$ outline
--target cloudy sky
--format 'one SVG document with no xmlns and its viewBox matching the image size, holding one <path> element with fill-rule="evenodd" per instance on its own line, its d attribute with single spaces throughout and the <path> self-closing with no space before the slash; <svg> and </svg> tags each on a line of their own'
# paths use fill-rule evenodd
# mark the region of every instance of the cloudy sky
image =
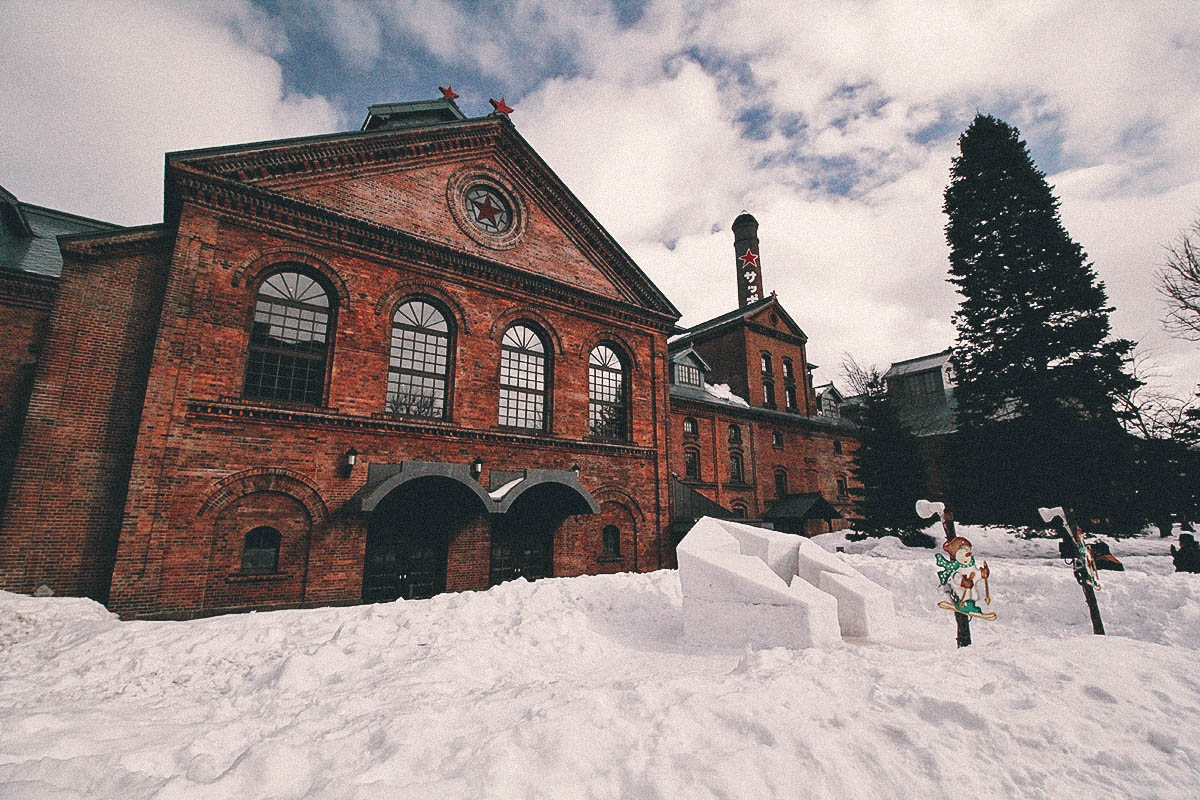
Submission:
<svg viewBox="0 0 1200 800">
<path fill-rule="evenodd" d="M 1200 380 L 1200 346 L 1166 337 L 1152 278 L 1168 243 L 1200 210 L 1200 11 L 1195 0 L 1125 2 L 1114 0 L 866 0 L 822 1 L 694 0 L 458 0 L 259 0 L 188 2 L 0 0 L 0 183 L 25 201 L 130 225 L 161 220 L 163 154 L 168 151 L 359 128 L 368 104 L 436 97 L 438 86 L 452 83 L 468 116 L 488 113 L 488 97 L 506 97 L 518 129 L 683 312 L 682 324 L 692 325 L 736 305 L 731 221 L 744 209 L 759 219 L 764 280 L 808 333 L 819 380 L 838 380 L 843 353 L 880 366 L 949 346 L 957 297 L 948 282 L 941 202 L 956 141 L 978 109 L 1017 125 L 1060 197 L 1062 218 L 1108 287 L 1116 334 L 1139 341 L 1165 384 L 1181 390 Z"/>
</svg>

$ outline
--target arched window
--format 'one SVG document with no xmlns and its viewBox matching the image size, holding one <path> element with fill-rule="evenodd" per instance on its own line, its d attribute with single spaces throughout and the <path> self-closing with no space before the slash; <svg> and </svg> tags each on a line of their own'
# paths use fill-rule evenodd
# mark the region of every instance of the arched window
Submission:
<svg viewBox="0 0 1200 800">
<path fill-rule="evenodd" d="M 744 503 L 736 502 L 731 505 L 731 510 L 735 518 L 745 519 L 748 515 L 748 508 Z"/>
<path fill-rule="evenodd" d="M 608 525 L 603 528 L 602 533 L 602 556 L 611 557 L 615 557 L 620 555 L 620 531 L 618 527 L 614 525 Z"/>
<path fill-rule="evenodd" d="M 693 439 L 698 438 L 698 427 L 697 422 L 694 418 L 688 417 L 683 420 L 682 432 L 685 439 Z"/>
<path fill-rule="evenodd" d="M 546 429 L 548 397 L 548 376 L 546 348 L 542 339 L 529 325 L 517 324 L 509 328 L 502 336 L 500 379 L 499 424 L 507 426 L 542 430 Z"/>
<path fill-rule="evenodd" d="M 628 438 L 628 395 L 626 385 L 626 372 L 620 358 L 611 346 L 602 343 L 593 349 L 589 357 L 589 431 L 592 436 L 605 439 L 624 440 Z"/>
<path fill-rule="evenodd" d="M 699 451 L 694 449 L 689 449 L 684 452 L 685 464 L 685 478 L 693 480 L 701 480 Z"/>
<path fill-rule="evenodd" d="M 772 445 L 776 448 L 784 448 L 784 435 L 782 431 L 774 431 L 772 434 Z"/>
<path fill-rule="evenodd" d="M 769 380 L 764 380 L 762 386 L 763 384 L 764 407 L 769 408 L 776 408 L 774 382 Z"/>
<path fill-rule="evenodd" d="M 796 387 L 792 385 L 787 385 L 785 388 L 785 395 L 786 409 L 789 411 L 796 411 L 798 408 Z"/>
<path fill-rule="evenodd" d="M 795 379 L 793 362 L 788 358 L 784 358 L 782 361 L 784 378 L 786 382 L 793 382 Z"/>
<path fill-rule="evenodd" d="M 742 455 L 737 452 L 730 452 L 730 483 L 744 483 L 744 467 Z"/>
<path fill-rule="evenodd" d="M 280 532 L 274 528 L 264 526 L 253 529 L 245 534 L 241 565 L 241 573 L 273 573 L 277 571 L 280 542 Z"/>
<path fill-rule="evenodd" d="M 294 271 L 281 271 L 268 276 L 258 290 L 250 339 L 243 394 L 245 398 L 319 405 L 323 400 L 330 328 L 330 299 L 326 290 L 310 275 Z"/>
<path fill-rule="evenodd" d="M 786 470 L 781 468 L 775 470 L 774 475 L 775 493 L 777 498 L 781 498 L 788 494 L 788 480 Z"/>
<path fill-rule="evenodd" d="M 447 317 L 439 308 L 421 298 L 402 303 L 393 315 L 386 406 L 388 412 L 412 416 L 442 418 L 447 417 L 450 364 L 451 330 Z"/>
<path fill-rule="evenodd" d="M 741 430 L 739 426 L 735 424 L 730 424 L 728 430 L 728 440 L 729 444 L 742 444 L 742 439 Z"/>
<path fill-rule="evenodd" d="M 770 354 L 765 352 L 760 354 L 760 360 L 761 372 L 765 375 L 769 375 L 773 373 L 772 364 L 772 359 Z"/>
</svg>

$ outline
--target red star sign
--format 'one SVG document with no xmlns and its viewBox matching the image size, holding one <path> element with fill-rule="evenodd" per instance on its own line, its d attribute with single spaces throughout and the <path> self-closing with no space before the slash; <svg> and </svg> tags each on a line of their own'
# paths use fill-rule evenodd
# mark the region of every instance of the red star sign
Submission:
<svg viewBox="0 0 1200 800">
<path fill-rule="evenodd" d="M 494 113 L 507 116 L 508 114 L 512 113 L 514 109 L 507 105 L 503 96 L 502 96 L 500 100 L 490 99 L 489 100 L 494 109 Z"/>
<path fill-rule="evenodd" d="M 756 267 L 759 256 L 753 252 L 748 248 L 745 254 L 738 257 L 741 262 L 743 267 L 751 266 Z"/>
<path fill-rule="evenodd" d="M 453 101 L 459 97 L 459 95 L 453 91 L 452 85 L 448 85 L 445 87 L 438 87 L 441 92 L 444 99 Z"/>
<path fill-rule="evenodd" d="M 494 226 L 497 224 L 496 217 L 503 210 L 491 204 L 491 198 L 486 196 L 481 204 L 479 201 L 471 201 L 476 210 L 477 217 L 481 220 L 487 220 L 488 223 Z"/>
</svg>

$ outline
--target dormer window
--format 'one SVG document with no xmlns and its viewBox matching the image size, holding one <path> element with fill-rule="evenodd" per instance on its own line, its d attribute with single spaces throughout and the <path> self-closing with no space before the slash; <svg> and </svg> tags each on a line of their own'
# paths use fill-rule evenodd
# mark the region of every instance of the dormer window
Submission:
<svg viewBox="0 0 1200 800">
<path fill-rule="evenodd" d="M 675 364 L 675 375 L 676 383 L 680 384 L 696 386 L 702 386 L 701 371 L 696 367 L 691 365 L 680 363 Z"/>
</svg>

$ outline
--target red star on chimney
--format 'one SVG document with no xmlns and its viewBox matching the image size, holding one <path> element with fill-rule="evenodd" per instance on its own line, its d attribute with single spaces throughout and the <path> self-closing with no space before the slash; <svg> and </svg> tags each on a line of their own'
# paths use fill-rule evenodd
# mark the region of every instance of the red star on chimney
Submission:
<svg viewBox="0 0 1200 800">
<path fill-rule="evenodd" d="M 441 92 L 444 99 L 452 101 L 458 98 L 458 94 L 454 92 L 451 85 L 447 85 L 446 87 L 438 87 Z"/>
<path fill-rule="evenodd" d="M 500 100 L 490 99 L 489 100 L 494 109 L 494 113 L 504 115 L 506 116 L 513 112 L 514 109 L 507 105 L 503 96 L 502 96 Z"/>
<path fill-rule="evenodd" d="M 756 267 L 759 256 L 753 252 L 748 248 L 745 254 L 738 257 L 741 262 L 743 267 Z"/>
</svg>

